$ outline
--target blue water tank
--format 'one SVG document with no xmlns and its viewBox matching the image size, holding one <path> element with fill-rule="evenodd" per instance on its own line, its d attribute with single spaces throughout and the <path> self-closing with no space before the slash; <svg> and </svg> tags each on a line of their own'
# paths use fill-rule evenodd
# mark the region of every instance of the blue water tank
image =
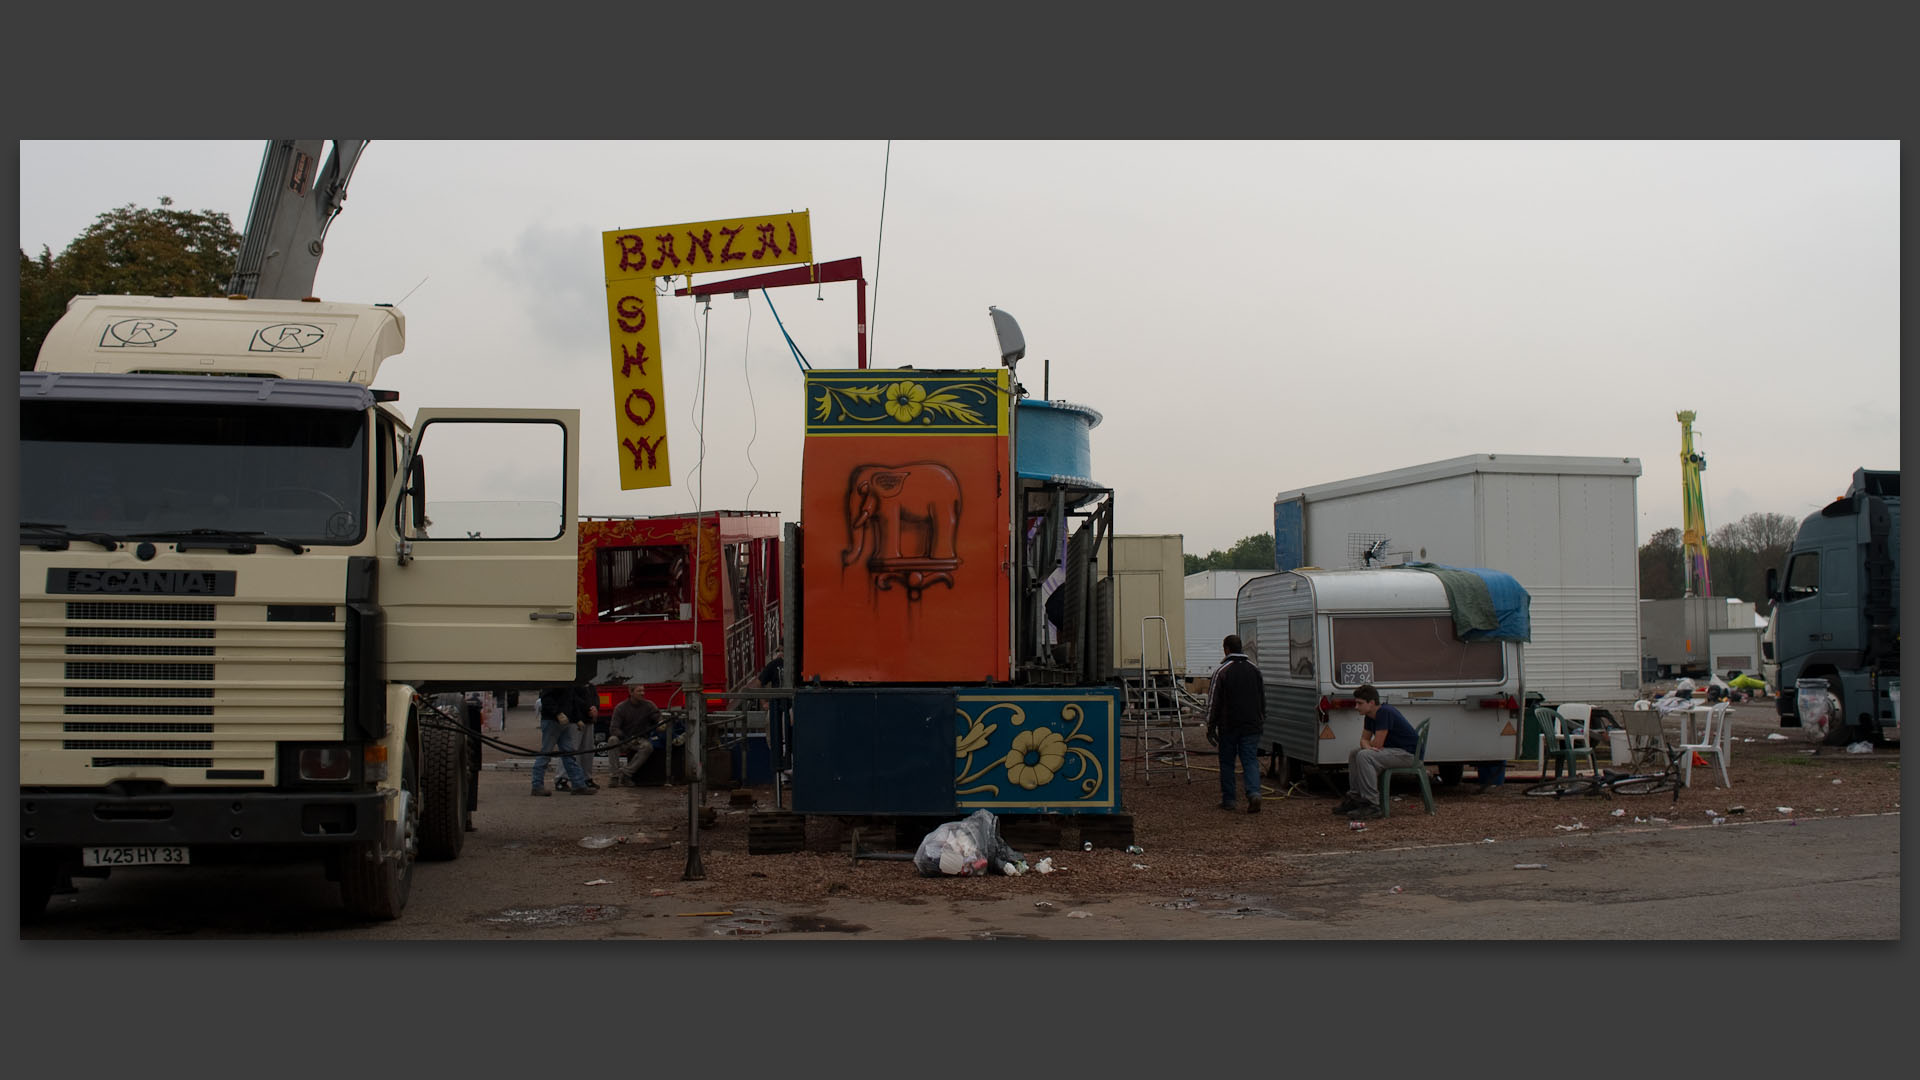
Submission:
<svg viewBox="0 0 1920 1080">
<path fill-rule="evenodd" d="M 1102 421 L 1102 415 L 1092 408 L 1062 401 L 1024 399 L 1019 402 L 1016 416 L 1015 467 L 1017 475 L 1022 478 L 1097 487 L 1101 486 L 1092 478 L 1090 460 L 1090 431 Z"/>
</svg>

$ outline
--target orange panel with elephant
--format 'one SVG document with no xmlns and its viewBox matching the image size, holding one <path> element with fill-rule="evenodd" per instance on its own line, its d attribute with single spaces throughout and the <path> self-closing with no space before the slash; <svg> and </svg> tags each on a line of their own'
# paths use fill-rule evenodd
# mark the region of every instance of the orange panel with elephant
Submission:
<svg viewBox="0 0 1920 1080">
<path fill-rule="evenodd" d="M 807 378 L 808 423 L 803 458 L 802 490 L 804 619 L 800 677 L 840 683 L 968 683 L 1009 677 L 1009 523 L 1006 371 L 809 371 Z"/>
</svg>

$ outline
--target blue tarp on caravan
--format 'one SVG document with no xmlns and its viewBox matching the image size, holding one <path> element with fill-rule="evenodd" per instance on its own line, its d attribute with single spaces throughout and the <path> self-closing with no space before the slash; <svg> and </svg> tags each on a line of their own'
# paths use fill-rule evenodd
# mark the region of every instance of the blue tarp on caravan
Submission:
<svg viewBox="0 0 1920 1080">
<path fill-rule="evenodd" d="M 1458 638 L 1463 641 L 1494 640 L 1530 641 L 1530 596 L 1512 575 L 1499 571 L 1481 568 L 1459 568 L 1430 563 L 1410 562 L 1406 567 L 1432 573 L 1440 578 L 1447 592 Z"/>
</svg>

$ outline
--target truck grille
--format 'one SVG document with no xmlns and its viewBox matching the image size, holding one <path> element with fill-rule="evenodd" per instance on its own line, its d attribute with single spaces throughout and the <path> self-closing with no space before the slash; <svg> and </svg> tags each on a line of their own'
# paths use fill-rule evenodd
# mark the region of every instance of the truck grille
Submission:
<svg viewBox="0 0 1920 1080">
<path fill-rule="evenodd" d="M 156 779 L 180 786 L 271 782 L 280 741 L 335 741 L 342 737 L 345 620 L 288 622 L 271 618 L 267 601 L 239 597 L 189 601 L 117 600 L 68 601 L 54 597 L 24 596 L 21 603 L 20 734 L 22 784 L 83 787 L 120 779 Z"/>
</svg>

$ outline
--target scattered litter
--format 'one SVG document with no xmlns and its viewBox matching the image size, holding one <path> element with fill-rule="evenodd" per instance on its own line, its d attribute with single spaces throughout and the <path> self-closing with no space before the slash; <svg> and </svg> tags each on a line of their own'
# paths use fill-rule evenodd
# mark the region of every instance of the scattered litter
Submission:
<svg viewBox="0 0 1920 1080">
<path fill-rule="evenodd" d="M 676 913 L 675 917 L 719 917 L 730 916 L 735 913 L 730 910 L 723 910 L 721 911 L 683 913 Z"/>
<path fill-rule="evenodd" d="M 1727 814 L 1732 815 L 1737 815 L 1744 814 L 1745 810 L 1744 806 L 1736 805 L 1728 808 Z"/>
<path fill-rule="evenodd" d="M 1132 868 L 1138 870 L 1144 870 L 1149 868 L 1147 865 L 1138 863 L 1137 862 L 1132 864 Z"/>
<path fill-rule="evenodd" d="M 1847 752 L 1856 754 L 1871 753 L 1873 748 L 1870 741 L 1863 740 L 1847 745 Z"/>
<path fill-rule="evenodd" d="M 1660 824 L 1665 824 L 1670 823 L 1668 819 L 1660 817 L 1651 817 L 1647 820 L 1651 823 Z"/>
<path fill-rule="evenodd" d="M 1646 823 L 1646 819 L 1636 816 L 1633 819 L 1634 823 Z"/>
<path fill-rule="evenodd" d="M 1702 812 L 1709 818 L 1719 816 L 1721 812 L 1716 809 L 1707 809 Z"/>
<path fill-rule="evenodd" d="M 1752 737 L 1746 737 L 1741 740 L 1745 743 L 1751 743 L 1755 741 Z"/>
<path fill-rule="evenodd" d="M 997 821 L 991 812 L 983 809 L 961 821 L 943 823 L 927 834 L 920 844 L 912 860 L 922 876 L 979 876 L 992 866 L 1013 877 L 1025 866 L 1024 856 L 1007 845 L 1000 835 Z"/>
<path fill-rule="evenodd" d="M 1001 871 L 1003 875 L 1011 877 L 1015 876 L 1019 876 L 1023 873 L 1022 864 L 1011 862 L 1003 862 L 1001 865 Z"/>
<path fill-rule="evenodd" d="M 1350 821 L 1349 825 L 1350 831 L 1358 832 L 1359 831 L 1365 831 L 1366 827 L 1364 823 L 1356 820 L 1357 821 Z"/>
<path fill-rule="evenodd" d="M 1572 825 L 1556 825 L 1555 829 L 1566 831 L 1573 831 L 1584 830 L 1589 828 L 1582 823 L 1577 822 Z"/>
<path fill-rule="evenodd" d="M 1094 851 L 1094 846 L 1091 841 L 1083 842 L 1083 850 L 1089 852 Z"/>
<path fill-rule="evenodd" d="M 595 886 L 613 884 L 609 879 L 599 878 L 583 883 L 588 886 Z"/>
<path fill-rule="evenodd" d="M 1727 823 L 1727 818 L 1723 816 L 1718 817 L 1714 817 L 1711 823 L 1716 826 L 1723 825 Z"/>
<path fill-rule="evenodd" d="M 1787 737 L 1778 733 L 1769 733 L 1766 737 L 1767 741 L 1787 741 Z"/>
<path fill-rule="evenodd" d="M 1536 863 L 1524 863 L 1520 864 L 1514 864 L 1514 869 L 1519 870 L 1531 870 L 1538 869 L 1543 870 L 1547 868 L 1546 864 Z"/>
<path fill-rule="evenodd" d="M 1071 918 L 1086 918 L 1090 917 L 1087 912 L 1079 910 L 1068 911 L 1066 917 Z"/>
<path fill-rule="evenodd" d="M 670 891 L 663 889 L 654 889 L 648 894 L 652 897 L 664 897 L 672 895 Z"/>
<path fill-rule="evenodd" d="M 1398 894 L 1402 892 L 1403 888 L 1397 884 L 1390 889 L 1390 894 Z"/>
<path fill-rule="evenodd" d="M 1793 808 L 1786 806 L 1776 806 L 1776 812 L 1783 814 L 1789 814 L 1793 812 Z"/>
<path fill-rule="evenodd" d="M 1056 906 L 1050 902 L 1044 901 L 1040 901 L 1033 904 L 1037 909 L 1044 910 L 1051 910 Z"/>
<path fill-rule="evenodd" d="M 1135 855 L 1144 854 L 1144 848 L 1137 845 L 1130 845 L 1125 849 L 1127 853 Z"/>
<path fill-rule="evenodd" d="M 1033 868 L 1035 872 L 1042 874 L 1050 874 L 1054 869 L 1049 856 L 1038 861 Z"/>
<path fill-rule="evenodd" d="M 623 838 L 619 837 L 587 837 L 579 840 L 579 845 L 590 850 L 602 849 L 622 842 Z"/>
<path fill-rule="evenodd" d="M 1495 842 L 1494 838 L 1488 837 L 1480 841 L 1482 843 L 1486 843 L 1490 844 Z"/>
<path fill-rule="evenodd" d="M 1611 816 L 1618 818 L 1625 816 L 1626 812 L 1624 809 L 1616 809 L 1611 812 Z"/>
<path fill-rule="evenodd" d="M 1836 778 L 1832 780 L 1832 784 L 1837 785 L 1842 783 L 1841 779 Z"/>
</svg>

